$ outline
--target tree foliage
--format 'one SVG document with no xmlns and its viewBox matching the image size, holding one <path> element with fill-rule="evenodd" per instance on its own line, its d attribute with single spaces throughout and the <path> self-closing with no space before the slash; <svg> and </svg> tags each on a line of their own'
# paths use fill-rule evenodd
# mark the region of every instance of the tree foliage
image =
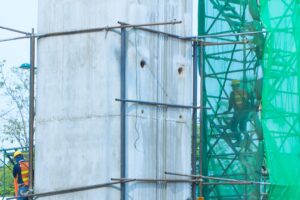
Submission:
<svg viewBox="0 0 300 200">
<path fill-rule="evenodd" d="M 3 166 L 0 169 L 0 195 L 3 196 L 14 196 L 14 180 L 12 175 L 12 171 L 13 165 L 11 164 Z"/>
<path fill-rule="evenodd" d="M 5 60 L 0 63 L 0 94 L 4 102 L 0 102 L 6 106 L 1 106 L 0 112 L 1 138 L 2 142 L 7 141 L 13 143 L 17 142 L 18 146 L 23 147 L 28 146 L 28 136 L 29 96 L 29 71 L 21 69 L 18 67 L 7 67 Z"/>
</svg>

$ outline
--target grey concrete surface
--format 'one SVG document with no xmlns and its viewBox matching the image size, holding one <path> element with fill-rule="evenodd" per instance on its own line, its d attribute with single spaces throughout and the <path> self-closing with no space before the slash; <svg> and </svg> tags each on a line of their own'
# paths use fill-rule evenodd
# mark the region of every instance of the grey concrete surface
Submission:
<svg viewBox="0 0 300 200">
<path fill-rule="evenodd" d="M 38 59 L 36 109 L 35 158 L 35 193 L 44 192 L 103 183 L 120 176 L 120 103 L 113 100 L 120 97 L 120 34 L 113 32 L 102 32 L 85 34 L 38 39 Z M 152 107 L 127 103 L 126 147 L 126 177 L 131 178 L 168 178 L 163 172 L 168 171 L 190 174 L 191 170 L 191 147 L 192 111 L 187 109 Z M 192 44 L 128 28 L 127 69 L 127 98 L 132 99 L 188 105 L 192 105 Z M 183 20 L 183 24 L 155 27 L 151 28 L 181 35 L 192 35 L 192 2 L 184 0 L 159 0 L 153 1 L 125 0 L 115 1 L 93 0 L 39 0 L 39 12 L 38 33 L 44 33 L 116 25 L 117 20 L 135 24 L 143 23 L 169 21 L 173 19 Z M 191 196 L 190 184 L 153 184 L 129 183 L 127 187 L 126 198 L 136 200 L 161 200 L 165 199 L 184 200 Z M 50 200 L 89 199 L 101 200 L 120 199 L 119 186 L 112 188 L 106 188 L 70 194 L 41 198 Z M 146 64 L 143 68 L 139 65 L 141 60 L 145 60 Z M 179 67 L 183 69 L 182 74 L 177 73 Z"/>
</svg>

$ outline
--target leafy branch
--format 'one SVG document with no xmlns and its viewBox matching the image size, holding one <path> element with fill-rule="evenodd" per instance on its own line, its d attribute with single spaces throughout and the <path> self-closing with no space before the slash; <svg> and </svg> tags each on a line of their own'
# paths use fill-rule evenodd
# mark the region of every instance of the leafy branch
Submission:
<svg viewBox="0 0 300 200">
<path fill-rule="evenodd" d="M 2 130 L 4 136 L 6 136 L 5 140 L 9 140 L 12 142 L 17 141 L 20 146 L 23 147 L 28 145 L 28 127 L 29 99 L 28 95 L 29 91 L 29 76 L 28 72 L 24 72 L 16 67 L 12 67 L 9 73 L 4 71 L 5 61 L 0 64 L 0 87 L 1 95 L 8 100 L 7 108 L 3 111 L 4 115 L 0 115 L 0 119 L 3 125 Z"/>
</svg>

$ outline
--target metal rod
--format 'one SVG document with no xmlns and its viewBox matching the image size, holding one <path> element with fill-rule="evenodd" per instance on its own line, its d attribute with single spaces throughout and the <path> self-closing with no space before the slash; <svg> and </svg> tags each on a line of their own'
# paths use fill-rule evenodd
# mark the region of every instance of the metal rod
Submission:
<svg viewBox="0 0 300 200">
<path fill-rule="evenodd" d="M 3 160 L 1 158 L 0 160 L 3 164 L 3 166 L 2 166 L 4 169 L 4 175 L 5 173 L 5 167 L 6 167 L 10 170 L 12 171 L 13 170 L 10 166 L 6 164 L 5 158 L 5 154 Z M 5 183 L 4 181 L 3 183 Z"/>
<path fill-rule="evenodd" d="M 197 36 L 193 36 L 181 37 L 181 39 L 194 39 L 211 38 L 218 38 L 222 37 L 239 36 L 250 35 L 254 35 L 262 33 L 266 33 L 269 31 L 256 31 L 252 32 L 245 32 L 229 34 L 210 34 Z"/>
<path fill-rule="evenodd" d="M 123 100 L 121 103 L 121 111 L 120 109 L 121 115 L 121 122 L 120 126 L 121 126 L 120 139 L 121 149 L 120 147 L 121 153 L 120 151 L 121 159 L 121 163 L 120 170 L 121 178 L 125 178 L 126 176 L 126 104 Z M 121 83 L 120 87 L 121 89 L 120 94 L 122 99 L 126 99 L 126 47 L 126 29 L 122 27 L 121 32 L 121 71 Z M 126 187 L 125 183 L 121 183 L 121 200 L 125 200 L 126 196 Z"/>
<path fill-rule="evenodd" d="M 15 165 L 15 163 L 13 159 L 11 158 L 7 152 L 7 151 L 4 150 L 4 155 L 8 158 L 12 165 Z"/>
<path fill-rule="evenodd" d="M 172 104 L 164 103 L 154 102 L 144 101 L 134 100 L 124 99 L 120 99 L 116 98 L 115 100 L 117 101 L 124 102 L 134 103 L 146 105 L 153 106 L 163 106 L 176 108 L 180 108 L 197 109 L 208 109 L 206 108 L 202 108 L 199 106 L 190 106 L 186 105 Z"/>
<path fill-rule="evenodd" d="M 193 115 L 192 142 L 192 159 L 191 157 L 192 163 L 192 174 L 197 174 L 196 170 L 197 150 L 197 108 L 196 110 L 197 104 L 197 87 L 198 83 L 197 79 L 198 75 L 197 69 L 198 65 L 198 45 L 195 43 L 193 43 L 193 108 Z M 192 199 L 196 199 L 196 184 L 192 184 Z"/>
<path fill-rule="evenodd" d="M 247 44 L 250 42 L 247 40 L 241 40 L 243 41 L 228 42 L 205 42 L 201 41 L 203 46 L 217 46 L 224 45 L 239 44 Z M 193 41 L 198 41 L 197 39 Z"/>
<path fill-rule="evenodd" d="M 68 189 L 54 191 L 41 193 L 31 194 L 23 196 L 11 197 L 7 198 L 7 200 L 11 200 L 21 198 L 21 197 L 26 198 L 33 198 L 33 197 L 37 198 L 41 197 L 54 196 L 64 194 L 79 192 L 89 190 L 97 189 L 107 187 L 109 187 L 113 185 L 131 182 L 145 182 L 149 183 L 153 182 L 154 183 L 160 182 L 169 183 L 167 182 L 174 183 L 186 183 L 201 182 L 201 180 L 183 179 L 136 179 L 116 178 L 112 178 L 112 180 L 118 180 L 118 181 L 100 184 L 82 187 L 80 187 Z M 210 182 L 204 182 L 203 184 L 207 185 L 218 184 L 216 185 L 225 184 L 253 184 L 255 183 L 246 182 L 242 182 L 238 183 L 236 182 L 221 182 L 223 183 L 217 182 L 216 183 Z"/>
<path fill-rule="evenodd" d="M 164 32 L 151 29 L 147 28 L 139 27 L 134 27 L 137 29 L 141 30 L 158 34 L 162 34 L 162 35 L 177 39 L 188 41 L 190 41 L 190 39 L 193 39 L 197 37 L 198 36 L 190 37 L 184 37 L 177 35 Z M 221 43 L 213 42 L 204 42 L 203 46 L 212 46 L 221 45 L 236 44 L 240 44 L 249 43 L 249 41 L 247 40 L 242 40 L 244 41 L 228 42 Z M 215 37 L 221 34 L 215 34 L 213 35 L 203 35 L 198 37 L 207 38 Z M 130 25 L 130 24 L 123 22 L 118 21 L 118 23 L 122 24 L 123 25 Z M 223 34 L 220 36 L 224 36 L 223 35 L 225 36 L 230 34 Z M 253 32 L 249 32 L 250 35 L 255 33 Z M 242 33 L 239 35 L 243 35 L 248 33 Z M 258 32 L 256 33 L 261 33 L 259 32 Z M 232 35 L 231 33 L 230 35 Z"/>
<path fill-rule="evenodd" d="M 233 181 L 232 182 L 230 181 L 228 182 L 202 182 L 203 185 L 270 185 L 270 183 L 257 182 L 247 181 L 239 181 L 241 182 Z"/>
<path fill-rule="evenodd" d="M 165 173 L 165 174 L 170 175 L 180 176 L 193 178 L 197 178 L 213 180 L 219 180 L 228 182 L 233 183 L 241 183 L 256 184 L 269 185 L 270 183 L 263 182 L 251 181 L 242 180 L 236 179 L 232 179 L 216 177 L 211 176 L 195 175 L 190 175 L 178 173 L 166 172 Z"/>
<path fill-rule="evenodd" d="M 208 74 L 206 75 L 209 76 L 220 75 L 232 73 L 241 72 L 252 70 L 256 69 L 254 68 L 246 68 L 248 69 L 233 70 L 225 72 L 219 72 Z M 252 82 L 250 81 L 241 81 L 244 82 Z"/>
<path fill-rule="evenodd" d="M 3 171 L 4 169 L 3 174 L 3 197 L 7 196 L 6 195 L 6 165 L 8 167 L 5 162 L 6 162 L 5 159 L 5 153 L 7 152 L 4 152 L 4 157 L 3 161 L 4 159 L 3 164 L 4 162 Z M 11 170 L 13 169 L 8 168 Z"/>
<path fill-rule="evenodd" d="M 21 197 L 26 198 L 26 197 L 30 198 L 34 197 L 38 198 L 39 197 L 53 196 L 63 194 L 78 192 L 95 189 L 106 187 L 110 187 L 110 186 L 126 182 L 132 182 L 129 180 L 127 181 L 122 181 L 112 182 L 100 184 L 88 186 L 82 187 L 80 187 L 68 189 L 54 191 L 41 193 L 31 194 L 25 196 L 15 197 L 10 197 L 6 199 L 9 200 L 16 199 Z"/>
<path fill-rule="evenodd" d="M 17 40 L 26 39 L 33 37 L 31 36 L 24 36 L 20 37 L 16 37 L 4 39 L 0 39 L 0 43 L 5 42 Z"/>
<path fill-rule="evenodd" d="M 206 155 L 204 155 L 204 145 L 206 145 L 205 141 L 204 143 L 205 135 L 205 125 L 204 114 L 204 110 L 200 110 L 200 136 L 199 153 L 200 157 L 199 162 L 199 174 L 202 175 L 203 173 L 203 168 L 205 163 L 204 160 Z M 203 58 L 204 51 L 202 43 L 200 43 L 200 66 L 200 106 L 203 107 L 204 107 L 205 103 L 204 101 L 205 89 L 204 80 L 205 82 L 204 71 L 204 56 Z M 199 185 L 199 196 L 202 197 L 203 197 L 204 194 L 203 189 L 203 185 L 201 182 Z"/>
<path fill-rule="evenodd" d="M 160 182 L 165 183 L 170 183 L 168 182 L 175 183 L 190 183 L 199 182 L 199 180 L 193 179 L 195 180 L 191 179 L 152 179 L 136 178 L 111 178 L 112 181 L 124 181 L 137 182 L 154 183 Z"/>
<path fill-rule="evenodd" d="M 203 35 L 207 33 L 206 30 L 206 22 L 207 20 L 205 18 L 206 14 L 205 9 L 206 5 L 206 1 L 198 1 L 198 31 L 197 35 Z M 199 112 L 200 117 L 199 121 L 200 127 L 199 140 L 200 138 L 199 151 L 199 174 L 203 175 L 203 155 L 203 133 L 204 127 L 203 129 L 204 124 L 203 117 L 204 110 L 200 110 L 200 114 Z M 203 77 L 204 74 L 203 69 L 204 65 L 203 56 L 203 45 L 200 44 L 199 60 L 199 64 L 200 84 L 199 90 L 200 100 L 200 106 L 203 107 L 205 106 L 203 99 L 204 95 L 203 90 L 203 82 L 204 84 Z M 201 182 L 200 181 L 198 189 L 199 191 L 198 197 L 203 197 L 203 186 Z"/>
<path fill-rule="evenodd" d="M 34 101 L 34 97 L 35 77 L 35 68 L 34 70 L 35 62 L 35 44 L 34 29 L 32 29 L 32 35 L 30 39 L 30 93 L 29 121 L 29 189 L 32 190 L 33 188 L 33 159 L 34 139 L 34 118 L 35 114 Z"/>
<path fill-rule="evenodd" d="M 124 28 L 135 28 L 149 32 L 160 34 L 173 38 L 187 41 L 204 38 L 213 38 L 224 37 L 242 35 L 252 35 L 262 33 L 267 33 L 267 31 L 251 32 L 247 32 L 232 34 L 213 34 L 209 35 L 193 36 L 181 36 L 164 32 L 146 28 L 142 27 L 149 26 L 165 25 L 174 24 L 178 24 L 183 22 L 181 21 L 173 21 L 169 22 L 155 23 L 141 24 L 137 24 L 135 25 L 129 24 L 122 22 L 117 22 L 123 25 L 117 26 L 108 26 L 104 27 L 87 29 L 83 29 L 71 31 L 57 32 L 42 34 L 37 34 L 33 36 L 38 38 L 38 39 L 47 37 L 56 36 L 69 35 L 86 33 L 97 32 L 105 31 L 109 31 L 113 29 Z M 32 34 L 24 32 L 23 34 L 29 35 L 28 36 L 9 38 L 0 40 L 0 42 L 4 42 L 22 39 L 30 38 Z M 247 41 L 236 41 L 238 42 L 218 43 L 208 42 L 204 44 L 204 46 L 223 45 L 233 44 L 240 43 L 244 43 Z"/>
<path fill-rule="evenodd" d="M 203 180 L 201 179 L 153 179 L 135 178 L 111 178 L 112 181 L 126 181 L 135 182 L 154 183 L 159 183 L 163 184 L 170 183 L 188 183 L 199 184 L 201 181 L 203 185 L 251 185 L 262 184 L 261 182 L 243 181 L 235 181 L 217 182 L 203 182 Z"/>
<path fill-rule="evenodd" d="M 184 39 L 180 39 L 182 38 L 178 35 L 173 34 L 164 32 L 163 31 L 159 31 L 147 28 L 141 27 L 133 27 L 136 29 L 141 30 L 152 33 L 159 34 L 172 38 L 183 40 L 186 40 Z M 118 21 L 119 24 L 124 25 L 130 25 L 130 24 L 123 22 Z"/>
<path fill-rule="evenodd" d="M 9 31 L 23 34 L 27 35 L 31 35 L 31 33 L 22 31 L 20 30 L 15 29 L 7 27 L 1 26 L 0 25 L 0 29 L 8 30 Z"/>
<path fill-rule="evenodd" d="M 183 22 L 181 21 L 171 21 L 167 22 L 151 23 L 140 24 L 130 25 L 124 25 L 110 26 L 102 27 L 98 28 L 84 29 L 69 31 L 56 32 L 44 34 L 39 35 L 38 37 L 41 38 L 58 36 L 69 35 L 79 34 L 86 33 L 91 33 L 95 32 L 108 31 L 114 29 L 119 29 L 132 28 L 150 26 L 169 25 L 179 24 Z"/>
<path fill-rule="evenodd" d="M 23 149 L 27 149 L 30 147 L 16 147 L 12 148 L 1 148 L 0 151 L 5 151 L 14 150 Z"/>
</svg>

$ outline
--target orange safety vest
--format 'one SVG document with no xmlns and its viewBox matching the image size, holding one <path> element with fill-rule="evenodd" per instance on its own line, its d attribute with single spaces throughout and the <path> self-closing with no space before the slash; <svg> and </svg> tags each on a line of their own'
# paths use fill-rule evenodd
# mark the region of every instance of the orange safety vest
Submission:
<svg viewBox="0 0 300 200">
<path fill-rule="evenodd" d="M 22 162 L 19 162 L 21 170 L 21 176 L 24 183 L 24 185 L 28 186 L 29 184 L 29 162 L 25 161 L 20 161 Z"/>
</svg>

